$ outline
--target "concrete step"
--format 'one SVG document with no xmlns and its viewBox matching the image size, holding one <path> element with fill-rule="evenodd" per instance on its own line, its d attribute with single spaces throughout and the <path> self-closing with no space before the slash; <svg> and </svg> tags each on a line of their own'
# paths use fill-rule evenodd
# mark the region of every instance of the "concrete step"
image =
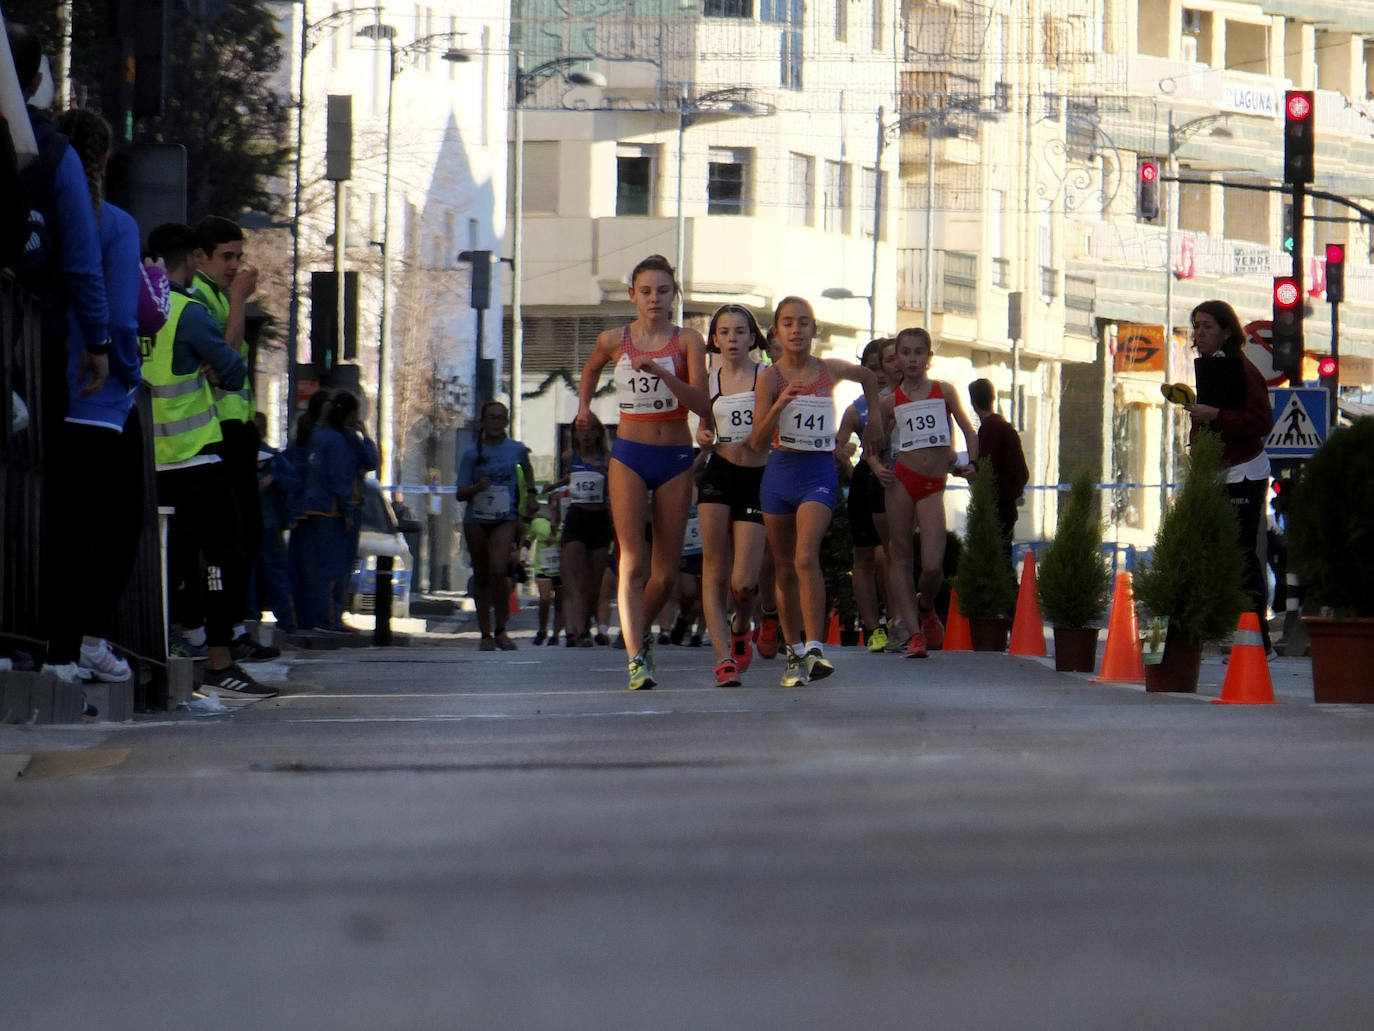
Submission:
<svg viewBox="0 0 1374 1031">
<path fill-rule="evenodd" d="M 36 672 L 0 671 L 0 722 L 15 724 L 67 724 L 86 722 L 82 714 L 86 700 L 99 710 L 98 720 L 102 722 L 122 722 L 133 718 L 134 680 L 116 684 L 96 682 L 81 684 L 70 684 L 53 675 Z"/>
</svg>

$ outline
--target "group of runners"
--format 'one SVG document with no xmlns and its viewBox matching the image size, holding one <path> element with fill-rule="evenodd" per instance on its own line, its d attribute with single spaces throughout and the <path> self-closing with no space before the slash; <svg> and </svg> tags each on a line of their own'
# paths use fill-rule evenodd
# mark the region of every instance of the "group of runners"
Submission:
<svg viewBox="0 0 1374 1031">
<path fill-rule="evenodd" d="M 942 644 L 943 628 L 933 606 L 943 579 L 945 536 L 944 488 L 950 473 L 973 477 L 978 456 L 976 432 L 950 384 L 930 379 L 931 339 L 923 328 L 905 328 L 894 338 L 871 341 L 860 364 L 812 354 L 818 325 L 810 302 L 794 295 L 780 301 L 766 336 L 748 308 L 728 303 L 713 314 L 706 337 L 671 320 L 678 288 L 670 262 L 654 254 L 634 267 L 628 290 L 637 315 L 627 326 L 602 332 L 582 372 L 567 472 L 546 515 L 529 519 L 537 575 L 561 583 L 559 614 L 570 647 L 609 643 L 596 603 L 608 567 L 613 573 L 631 691 L 656 686 L 654 621 L 669 604 L 693 601 L 678 585 L 698 572 L 700 605 L 715 655 L 714 679 L 721 686 L 739 685 L 754 656 L 786 655 L 782 686 L 801 686 L 835 672 L 824 646 L 827 609 L 820 548 L 841 494 L 839 464 L 849 462 L 856 435 L 862 448 L 846 500 L 854 542 L 854 590 L 869 649 L 922 657 Z M 474 571 L 473 586 L 484 650 L 515 647 L 506 633 L 509 558 L 518 521 L 535 515 L 539 499 L 526 447 L 506 437 L 506 407 L 496 400 L 483 407 L 479 440 L 459 462 L 458 499 L 468 502 L 464 526 Z M 606 366 L 610 365 L 620 420 L 613 445 L 590 406 Z M 833 390 L 842 379 L 856 382 L 863 394 L 841 414 Z M 913 533 L 920 539 L 920 580 L 914 575 Z M 966 457 L 954 448 L 954 425 L 963 436 Z M 700 418 L 695 441 L 688 424 L 689 411 Z"/>
</svg>

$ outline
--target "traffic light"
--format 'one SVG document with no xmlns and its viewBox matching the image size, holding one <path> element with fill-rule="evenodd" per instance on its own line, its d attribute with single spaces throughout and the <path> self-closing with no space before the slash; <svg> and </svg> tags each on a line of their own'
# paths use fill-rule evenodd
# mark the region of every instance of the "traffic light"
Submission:
<svg viewBox="0 0 1374 1031">
<path fill-rule="evenodd" d="M 1314 118 L 1313 91 L 1288 90 L 1285 97 L 1284 162 L 1284 177 L 1287 185 L 1313 183 L 1314 155 Z"/>
<path fill-rule="evenodd" d="M 1339 244 L 1327 244 L 1326 249 L 1326 300 L 1333 304 L 1341 303 L 1344 299 L 1344 246 Z"/>
<path fill-rule="evenodd" d="M 1318 361 L 1318 384 L 1328 391 L 1330 410 L 1334 412 L 1338 397 L 1338 385 L 1339 363 L 1337 358 L 1332 355 L 1324 355 Z"/>
<path fill-rule="evenodd" d="M 1282 276 L 1273 278 L 1273 318 L 1271 334 L 1271 344 L 1274 367 L 1291 377 L 1299 373 L 1303 350 L 1302 327 L 1302 297 L 1296 278 L 1289 276 Z"/>
<path fill-rule="evenodd" d="M 1158 188 L 1159 168 L 1154 162 L 1145 161 L 1139 165 L 1138 217 L 1149 222 L 1157 219 L 1159 215 Z"/>
</svg>

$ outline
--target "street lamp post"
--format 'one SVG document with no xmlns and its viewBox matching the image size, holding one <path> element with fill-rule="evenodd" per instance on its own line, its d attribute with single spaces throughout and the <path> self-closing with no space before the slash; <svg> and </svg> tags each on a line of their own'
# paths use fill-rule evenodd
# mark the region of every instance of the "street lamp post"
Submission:
<svg viewBox="0 0 1374 1031">
<path fill-rule="evenodd" d="M 325 30 L 359 13 L 380 13 L 380 7 L 359 7 L 334 12 L 312 23 L 305 23 L 306 1 L 301 0 L 302 22 L 299 49 L 297 57 L 297 89 L 292 226 L 292 256 L 287 335 L 287 376 L 288 384 L 286 437 L 290 437 L 291 417 L 295 410 L 297 389 L 296 372 L 300 318 L 300 243 L 302 234 L 300 224 L 303 194 L 303 163 L 305 100 L 305 58 L 320 41 Z M 342 278 L 338 294 L 343 295 Z"/>
<path fill-rule="evenodd" d="M 512 232 L 512 357 L 510 375 L 510 411 L 511 433 L 514 439 L 522 439 L 523 321 L 522 313 L 523 286 L 524 104 L 541 83 L 559 73 L 566 81 L 575 85 L 606 86 L 606 78 L 597 72 L 564 71 L 572 64 L 593 60 L 589 57 L 573 56 L 554 58 L 527 71 L 522 68 L 523 52 L 516 49 L 513 110 L 515 163 Z"/>
<path fill-rule="evenodd" d="M 1174 361 L 1174 295 L 1173 240 L 1177 226 L 1179 194 L 1177 150 L 1193 135 L 1205 128 L 1214 125 L 1209 134 L 1219 138 L 1228 138 L 1233 134 L 1225 126 L 1217 124 L 1230 116 L 1223 114 L 1201 116 L 1176 126 L 1172 109 L 1169 109 L 1167 125 L 1167 185 L 1165 255 L 1164 372 L 1165 383 L 1173 382 L 1177 372 Z M 1161 513 L 1167 508 L 1170 488 L 1175 476 L 1176 421 L 1172 406 L 1166 403 L 1163 407 L 1163 440 L 1164 462 L 1161 479 Z"/>
<path fill-rule="evenodd" d="M 675 266 L 680 286 L 675 300 L 674 323 L 681 326 L 684 316 L 685 289 L 687 280 L 685 265 L 685 219 L 683 201 L 683 163 L 685 130 L 708 114 L 749 117 L 768 114 L 772 111 L 768 106 L 750 99 L 751 88 L 738 86 L 723 88 L 707 92 L 689 101 L 688 86 L 684 82 L 680 88 L 678 107 L 677 156 L 676 186 L 677 192 Z"/>
<path fill-rule="evenodd" d="M 429 51 L 438 40 L 450 43 L 457 34 L 452 32 L 427 35 L 399 48 L 395 42 L 396 29 L 389 25 L 379 23 L 363 27 L 357 35 L 377 41 L 385 40 L 388 48 L 388 78 L 385 132 L 383 193 L 383 226 L 381 246 L 381 302 L 379 316 L 378 357 L 378 390 L 376 404 L 376 432 L 379 455 L 379 478 L 384 487 L 392 483 L 393 419 L 393 360 L 390 337 L 390 307 L 391 259 L 390 239 L 395 79 L 414 56 Z M 447 61 L 466 62 L 470 56 L 450 45 L 442 57 Z"/>
</svg>

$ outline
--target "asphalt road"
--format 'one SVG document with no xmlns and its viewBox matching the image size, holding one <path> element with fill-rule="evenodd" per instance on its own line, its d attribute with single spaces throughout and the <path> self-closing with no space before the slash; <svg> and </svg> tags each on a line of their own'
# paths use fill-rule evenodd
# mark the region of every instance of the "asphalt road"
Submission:
<svg viewBox="0 0 1374 1031">
<path fill-rule="evenodd" d="M 622 652 L 547 648 L 479 654 L 468 639 L 450 646 L 305 654 L 291 661 L 288 693 L 223 715 L 180 714 L 118 727 L 0 728 L 0 1028 L 453 1029 L 1368 1028 L 1374 1020 L 1369 954 L 1374 912 L 1374 707 L 1315 707 L 1305 660 L 1274 662 L 1279 707 L 1228 707 L 1055 673 L 1047 661 L 962 653 L 915 661 L 840 649 L 834 678 L 799 690 L 775 687 L 780 663 L 756 663 L 739 690 L 711 687 L 709 650 L 660 649 L 661 689 L 626 692 Z M 1202 694 L 1215 696 L 1223 667 L 1207 662 Z"/>
</svg>

